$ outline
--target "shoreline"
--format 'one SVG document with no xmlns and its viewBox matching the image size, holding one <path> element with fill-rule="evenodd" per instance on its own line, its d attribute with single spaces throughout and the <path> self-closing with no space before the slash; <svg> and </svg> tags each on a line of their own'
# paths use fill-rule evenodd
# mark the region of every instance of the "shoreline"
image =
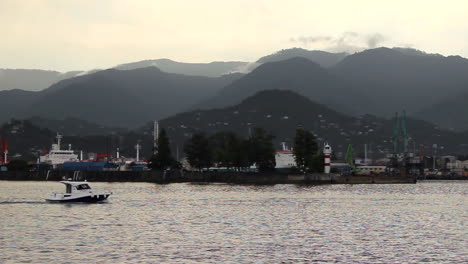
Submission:
<svg viewBox="0 0 468 264">
<path fill-rule="evenodd" d="M 142 171 L 138 172 L 130 171 L 84 171 L 77 173 L 70 171 L 9 171 L 7 172 L 0 172 L 0 180 L 11 181 L 58 181 L 63 180 L 63 177 L 72 178 L 77 175 L 80 179 L 87 180 L 91 182 L 146 182 L 159 184 L 178 183 L 217 183 L 240 184 L 258 184 L 263 185 L 286 184 L 309 184 L 313 185 L 330 184 L 413 184 L 417 182 L 417 178 L 412 176 L 399 176 L 367 175 L 355 176 L 347 175 L 318 173 L 302 174 L 293 174 L 273 172 L 269 173 L 233 172 L 195 172 L 173 171 Z"/>
</svg>

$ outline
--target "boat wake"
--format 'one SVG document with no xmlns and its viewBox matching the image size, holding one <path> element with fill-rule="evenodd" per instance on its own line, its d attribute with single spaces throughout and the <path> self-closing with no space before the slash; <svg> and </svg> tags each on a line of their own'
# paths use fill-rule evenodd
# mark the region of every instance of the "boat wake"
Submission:
<svg viewBox="0 0 468 264">
<path fill-rule="evenodd" d="M 0 205 L 3 204 L 45 204 L 48 202 L 44 201 L 0 201 Z"/>
</svg>

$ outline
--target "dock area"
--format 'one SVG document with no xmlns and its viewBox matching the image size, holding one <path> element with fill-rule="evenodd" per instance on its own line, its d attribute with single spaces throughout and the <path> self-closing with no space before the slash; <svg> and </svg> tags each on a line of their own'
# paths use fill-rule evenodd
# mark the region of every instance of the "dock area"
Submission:
<svg viewBox="0 0 468 264">
<path fill-rule="evenodd" d="M 235 172 L 190 172 L 178 170 L 172 171 L 83 171 L 78 173 L 71 171 L 37 171 L 33 172 L 23 171 L 16 171 L 0 172 L 0 180 L 33 181 L 57 181 L 71 178 L 78 177 L 82 180 L 86 180 L 94 182 L 147 182 L 164 184 L 171 183 L 191 182 L 208 183 L 249 184 L 393 184 L 416 183 L 417 179 L 413 176 L 360 175 L 348 175 L 317 173 L 307 174 L 269 173 Z"/>
</svg>

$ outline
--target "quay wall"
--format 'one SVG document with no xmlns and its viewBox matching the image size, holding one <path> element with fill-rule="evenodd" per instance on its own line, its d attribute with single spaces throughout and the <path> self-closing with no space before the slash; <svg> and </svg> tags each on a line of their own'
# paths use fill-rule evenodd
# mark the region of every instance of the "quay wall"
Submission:
<svg viewBox="0 0 468 264">
<path fill-rule="evenodd" d="M 77 173 L 70 171 L 14 171 L 0 172 L 0 180 L 33 181 L 59 181 L 65 178 L 72 178 L 77 175 L 81 179 L 93 182 L 144 182 L 159 183 L 163 184 L 168 183 L 195 182 L 210 183 L 254 184 L 376 184 L 415 183 L 417 178 L 404 176 L 385 176 L 381 175 L 357 176 L 334 174 L 315 173 L 311 174 L 266 173 L 238 172 L 191 172 L 177 171 L 84 171 Z"/>
</svg>

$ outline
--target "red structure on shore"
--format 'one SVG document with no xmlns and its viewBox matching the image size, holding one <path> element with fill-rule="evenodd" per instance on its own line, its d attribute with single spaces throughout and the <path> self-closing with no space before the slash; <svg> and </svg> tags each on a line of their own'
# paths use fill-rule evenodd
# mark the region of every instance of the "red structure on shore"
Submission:
<svg viewBox="0 0 468 264">
<path fill-rule="evenodd" d="M 0 137 L 0 156 L 1 154 L 0 161 L 0 165 L 3 165 L 8 163 L 8 142 L 6 140 L 2 140 Z"/>
</svg>

